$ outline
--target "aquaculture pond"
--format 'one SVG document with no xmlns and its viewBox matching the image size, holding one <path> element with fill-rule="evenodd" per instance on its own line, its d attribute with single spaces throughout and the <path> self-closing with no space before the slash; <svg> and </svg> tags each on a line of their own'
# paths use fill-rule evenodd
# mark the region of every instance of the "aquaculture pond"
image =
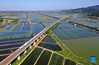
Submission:
<svg viewBox="0 0 99 65">
<path fill-rule="evenodd" d="M 8 25 L 2 30 L 5 31 L 11 31 L 9 30 L 13 29 L 14 25 L 10 25 L 12 24 Z"/>
<path fill-rule="evenodd" d="M 76 63 L 68 59 L 66 59 L 63 57 L 59 55 L 54 53 L 52 55 L 52 52 L 39 48 L 38 48 L 34 49 L 34 51 L 26 58 L 28 59 L 24 59 L 26 60 L 20 65 L 27 65 L 27 64 L 31 65 L 35 64 L 36 65 L 64 65 L 62 64 L 66 65 L 68 64 L 69 65 L 76 65 Z M 70 62 L 70 63 L 69 64 L 69 62 Z"/>
<path fill-rule="evenodd" d="M 22 31 L 30 31 L 30 24 L 24 24 L 22 28 Z"/>
<path fill-rule="evenodd" d="M 72 25 L 74 24 L 69 23 L 66 21 L 64 22 L 58 26 L 56 26 L 58 27 L 53 30 L 56 35 L 61 39 L 63 40 L 72 39 L 83 38 L 94 37 L 99 36 L 99 33 L 96 32 L 89 29 L 85 27 L 81 26 L 77 25 L 79 26 Z"/>
<path fill-rule="evenodd" d="M 22 26 L 22 24 L 17 24 L 15 28 L 14 27 L 13 31 L 20 31 L 20 30 Z"/>
<path fill-rule="evenodd" d="M 44 22 L 46 21 L 38 16 L 34 16 L 36 17 L 32 16 L 30 19 L 31 22 Z"/>
<path fill-rule="evenodd" d="M 27 41 L 31 38 L 29 37 L 25 38 L 13 38 L 0 40 L 0 62 L 2 60 L 13 52 L 21 46 Z"/>
<path fill-rule="evenodd" d="M 43 24 L 44 21 L 44 23 L 47 22 L 51 22 L 55 21 L 54 18 L 48 19 L 41 18 L 40 16 L 31 16 L 29 17 L 24 15 L 22 16 L 20 16 L 18 23 L 14 24 L 15 23 L 11 23 L 4 27 L 5 28 L 0 28 L 3 30 L 1 31 L 0 32 L 0 61 L 1 61 L 8 56 L 13 52 L 23 45 L 23 44 L 29 40 L 34 36 L 40 32 L 45 28 Z M 44 42 L 44 45 L 45 49 L 48 45 L 48 49 L 49 48 L 53 47 L 53 49 L 57 50 L 56 48 L 60 49 L 61 51 L 61 49 L 57 44 L 51 37 L 50 35 L 46 40 L 47 41 L 43 40 L 48 43 L 45 44 Z M 44 51 L 43 54 L 42 54 L 40 59 L 43 59 L 43 62 L 42 60 L 38 60 L 38 61 L 37 65 L 39 65 L 39 62 L 42 62 L 42 64 L 43 65 L 44 62 L 46 61 L 45 65 L 46 64 L 47 64 L 50 58 L 51 52 L 47 51 Z M 33 54 L 35 57 L 30 58 L 31 56 L 29 58 L 29 59 L 33 59 L 34 60 L 29 62 L 34 63 L 39 55 L 42 51 L 42 49 L 39 49 L 39 48 L 33 52 Z M 52 23 L 46 23 L 46 26 L 50 26 L 48 25 Z M 36 23 L 32 23 L 34 22 L 38 22 Z M 43 22 L 42 23 L 38 23 L 39 22 Z M 49 37 L 50 39 L 48 42 Z M 46 58 L 47 56 L 49 58 Z M 28 62 L 30 61 L 26 62 L 29 64 Z M 30 21 L 29 20 L 30 17 Z M 32 31 L 32 35 L 31 33 Z M 52 44 L 51 42 L 52 40 Z M 25 65 L 24 63 L 23 65 Z M 45 56 L 46 54 L 46 57 Z"/>
<path fill-rule="evenodd" d="M 43 40 L 39 46 L 49 49 L 55 51 L 61 51 L 62 49 L 56 42 L 49 34 L 44 40 L 44 42 Z"/>
<path fill-rule="evenodd" d="M 34 35 L 38 34 L 38 33 L 44 29 L 44 26 L 41 24 L 32 24 L 32 30 Z"/>
<path fill-rule="evenodd" d="M 2 39 L 13 38 L 26 37 L 30 37 L 30 33 L 29 35 L 30 32 L 0 32 L 0 39 Z"/>
<path fill-rule="evenodd" d="M 19 22 L 24 23 L 28 21 L 27 18 L 27 16 L 20 16 Z"/>
<path fill-rule="evenodd" d="M 99 28 L 99 23 L 95 23 L 91 22 L 85 20 L 85 21 L 82 20 L 78 21 L 80 20 L 75 20 L 74 22 L 85 25 L 87 26 Z"/>
<path fill-rule="evenodd" d="M 76 26 L 72 24 L 67 22 L 68 21 L 65 21 L 58 26 L 53 31 L 57 36 L 63 43 L 63 44 L 69 48 L 72 52 L 78 56 L 79 56 L 88 60 L 89 62 L 89 58 L 92 56 L 96 56 L 97 58 L 97 63 L 99 63 L 99 58 L 98 60 L 99 57 L 99 53 L 98 52 L 99 46 L 98 48 L 99 44 L 98 41 L 99 43 L 99 33 L 97 32 L 82 26 Z"/>
<path fill-rule="evenodd" d="M 26 64 L 33 65 L 37 59 L 39 55 L 42 51 L 42 49 L 38 48 L 36 48 L 29 56 L 24 62 L 24 63 L 21 64 L 24 65 L 28 65 Z"/>
</svg>

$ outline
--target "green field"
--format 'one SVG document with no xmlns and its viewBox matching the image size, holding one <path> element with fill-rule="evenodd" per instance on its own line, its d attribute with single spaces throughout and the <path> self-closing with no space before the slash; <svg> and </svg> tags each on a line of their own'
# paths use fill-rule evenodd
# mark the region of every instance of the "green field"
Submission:
<svg viewBox="0 0 99 65">
<path fill-rule="evenodd" d="M 64 58 L 58 55 L 54 54 L 53 54 L 50 64 L 51 65 L 62 65 L 63 64 L 63 60 Z"/>
<path fill-rule="evenodd" d="M 25 63 L 20 64 L 23 65 L 33 65 L 35 62 L 37 58 L 42 51 L 42 49 L 38 48 L 36 48 L 29 56 L 24 62 Z"/>
<path fill-rule="evenodd" d="M 54 33 L 66 47 L 69 47 L 67 48 L 71 50 L 71 52 L 73 52 L 76 56 L 80 56 L 78 57 L 88 60 L 89 61 L 91 60 L 89 60 L 91 56 L 96 56 L 97 58 L 97 63 L 99 63 L 99 51 L 98 53 L 99 46 L 98 48 L 99 44 L 98 41 L 99 43 L 99 32 L 93 31 L 85 27 L 81 26 L 75 26 L 72 24 L 65 21 L 63 22 L 57 26 L 58 27 L 53 30 Z M 61 52 L 61 54 L 65 54 L 63 53 Z"/>
<path fill-rule="evenodd" d="M 95 37 L 91 38 L 84 38 L 78 39 L 66 40 L 62 40 L 65 45 L 75 54 L 78 56 L 82 57 L 88 60 L 89 60 L 90 56 L 96 56 L 97 58 L 97 63 L 99 63 L 99 49 L 98 51 L 99 47 L 99 37 Z"/>
</svg>

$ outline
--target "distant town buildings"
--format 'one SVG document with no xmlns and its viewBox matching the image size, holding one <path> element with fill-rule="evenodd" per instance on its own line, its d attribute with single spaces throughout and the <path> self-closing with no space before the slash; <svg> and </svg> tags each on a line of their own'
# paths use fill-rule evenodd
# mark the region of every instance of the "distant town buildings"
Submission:
<svg viewBox="0 0 99 65">
<path fill-rule="evenodd" d="M 5 15 L 7 16 L 3 15 L 5 16 L 0 16 L 0 26 L 4 26 L 11 23 L 15 23 L 19 21 L 17 20 L 19 20 L 17 16 L 13 16 Z"/>
</svg>

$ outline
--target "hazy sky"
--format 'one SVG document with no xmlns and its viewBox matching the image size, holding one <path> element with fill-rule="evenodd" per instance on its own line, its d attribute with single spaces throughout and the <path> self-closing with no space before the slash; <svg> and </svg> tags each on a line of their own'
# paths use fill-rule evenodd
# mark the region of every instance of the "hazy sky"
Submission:
<svg viewBox="0 0 99 65">
<path fill-rule="evenodd" d="M 97 5 L 99 4 L 99 0 L 0 0 L 0 11 L 9 11 L 13 10 L 11 11 L 16 10 L 47 10 L 62 9 L 72 9 L 77 8 L 90 6 Z"/>
</svg>

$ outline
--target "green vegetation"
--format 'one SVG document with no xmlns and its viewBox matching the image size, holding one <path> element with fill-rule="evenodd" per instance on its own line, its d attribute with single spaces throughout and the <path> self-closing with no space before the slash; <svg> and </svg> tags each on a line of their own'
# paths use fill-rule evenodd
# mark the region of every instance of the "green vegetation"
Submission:
<svg viewBox="0 0 99 65">
<path fill-rule="evenodd" d="M 43 49 L 37 48 L 29 55 L 30 56 L 26 59 L 25 60 L 22 64 L 23 65 L 33 65 L 40 54 L 42 50 Z"/>
<path fill-rule="evenodd" d="M 43 40 L 39 46 L 49 49 L 49 50 L 58 51 L 62 50 L 62 49 L 51 36 L 48 34 L 46 38 Z"/>
<path fill-rule="evenodd" d="M 76 63 L 68 59 L 65 59 L 65 61 L 64 65 L 76 65 Z"/>
<path fill-rule="evenodd" d="M 66 46 L 73 52 L 78 56 L 82 57 L 88 61 L 89 61 L 90 56 L 95 55 L 97 58 L 97 63 L 99 63 L 99 58 L 98 60 L 99 55 L 98 50 L 99 46 L 98 48 L 99 44 L 98 45 L 99 40 L 99 37 L 94 37 L 96 38 L 92 37 L 94 38 L 84 38 L 78 39 L 66 40 L 62 40 L 62 41 L 64 44 Z"/>
<path fill-rule="evenodd" d="M 52 18 L 52 17 L 41 15 L 40 18 L 42 18 L 46 20 L 48 20 Z"/>
<path fill-rule="evenodd" d="M 42 23 L 44 22 L 40 22 L 40 25 L 41 23 L 43 27 L 46 28 L 46 26 Z"/>
<path fill-rule="evenodd" d="M 33 48 L 26 49 L 26 53 L 23 52 L 20 56 L 20 60 L 19 60 L 16 58 L 12 63 L 12 65 L 19 65 L 17 64 L 26 65 L 33 65 L 35 62 L 35 65 L 47 65 L 49 62 L 49 65 L 63 65 L 63 62 L 66 65 L 76 65 L 78 63 L 82 65 L 93 65 L 87 60 L 85 60 L 87 59 L 83 57 L 83 59 L 81 55 L 83 52 L 88 53 L 87 51 L 79 52 L 79 49 L 81 50 L 82 46 L 81 48 L 80 44 L 75 44 L 77 42 L 74 43 L 74 41 L 72 41 L 74 44 L 71 45 L 73 45 L 73 46 L 69 46 L 70 45 L 72 44 L 70 44 L 66 44 L 70 42 L 72 38 L 75 39 L 73 38 L 78 38 L 82 37 L 91 35 L 91 34 L 93 35 L 95 34 L 91 33 L 88 35 L 87 34 L 89 33 L 85 32 L 87 31 L 80 31 L 79 33 L 78 29 L 79 30 L 76 26 L 76 28 L 75 30 L 73 26 L 68 24 L 68 23 L 62 23 L 62 24 L 60 27 L 59 25 L 59 27 L 57 26 L 61 23 L 58 23 L 56 25 L 52 27 L 52 29 L 47 32 L 48 36 L 40 45 L 36 47 L 34 46 L 31 47 Z M 38 33 L 42 30 L 38 30 L 42 27 L 36 26 L 36 27 L 28 21 L 28 23 L 30 23 L 30 28 L 29 32 L 31 32 L 26 34 L 21 33 L 22 35 L 17 34 L 15 35 L 10 33 L 12 35 L 7 34 L 9 35 L 1 34 L 1 38 L 0 39 L 13 38 L 27 37 L 31 37 L 31 35 L 35 36 L 31 33 L 36 32 Z M 17 19 L 10 21 L 9 25 L 10 24 L 16 24 L 18 23 L 18 19 Z M 18 32 L 16 32 L 17 30 L 15 31 L 16 33 L 21 32 L 26 32 L 22 30 L 20 32 L 20 28 L 23 29 L 23 27 L 26 27 L 27 30 L 28 26 L 23 26 L 25 25 L 21 26 L 20 27 Z M 46 16 L 41 16 L 39 17 L 43 18 L 47 20 L 51 18 L 47 16 Z M 44 22 L 38 22 L 38 24 L 39 24 L 45 28 L 47 27 L 42 23 Z M 85 46 L 85 50 L 87 50 L 88 49 L 89 51 L 89 46 L 87 49 L 87 46 Z M 66 28 L 63 24 L 65 24 L 67 24 Z M 35 31 L 31 29 L 34 28 L 35 28 Z M 81 28 L 80 30 L 82 29 L 86 30 L 87 29 Z M 55 47 L 56 44 L 59 47 Z M 76 47 L 78 48 L 74 48 L 72 47 L 74 46 Z M 89 57 L 87 55 L 87 53 L 85 57 Z M 86 35 L 84 34 L 82 32 L 86 33 L 86 34 Z M 56 50 L 51 50 L 53 49 L 58 49 Z M 58 27 L 58 29 L 57 31 L 57 28 L 55 27 Z M 62 25 L 64 27 L 61 27 Z M 97 44 L 96 48 L 98 46 Z M 97 51 L 96 51 L 97 53 L 99 52 Z M 15 26 L 18 27 L 20 26 Z M 74 30 L 76 31 L 71 31 Z M 68 39 L 69 41 L 66 40 Z M 74 50 L 76 49 L 77 51 Z M 25 22 L 24 24 L 26 24 Z M 9 30 L 7 31 L 9 32 Z M 45 48 L 44 46 L 45 44 Z M 79 46 L 79 48 L 77 47 Z M 36 22 L 37 24 L 37 21 Z M 18 35 L 20 36 L 17 36 Z M 5 37 L 2 37 L 3 36 Z M 83 47 L 83 44 L 82 45 Z"/>
<path fill-rule="evenodd" d="M 17 24 L 19 19 L 13 19 L 12 23 Z"/>
<path fill-rule="evenodd" d="M 0 16 L 0 21 L 3 20 L 2 16 Z"/>
<path fill-rule="evenodd" d="M 51 54 L 51 52 L 45 50 L 42 54 L 37 62 L 37 64 L 35 65 L 47 65 Z"/>
<path fill-rule="evenodd" d="M 89 62 L 86 60 L 75 55 L 67 48 L 57 36 L 51 31 L 50 32 L 50 33 L 54 40 L 56 40 L 57 43 L 62 47 L 62 51 L 59 51 L 59 53 L 63 55 L 65 57 L 67 57 L 71 59 L 76 62 L 81 63 L 87 65 L 91 65 L 90 62 Z"/>
<path fill-rule="evenodd" d="M 63 65 L 63 60 L 64 58 L 56 54 L 53 54 L 52 59 L 51 57 L 50 65 Z"/>
<path fill-rule="evenodd" d="M 32 49 L 27 49 L 25 55 L 24 53 L 20 56 L 20 60 L 17 60 L 17 59 L 11 63 L 13 64 L 11 65 L 18 65 L 19 64 L 23 61 L 25 57 L 30 55 L 34 49 L 30 48 Z M 33 47 L 34 47 L 34 46 L 33 45 Z M 32 50 L 32 51 L 31 52 L 31 50 Z"/>
</svg>

